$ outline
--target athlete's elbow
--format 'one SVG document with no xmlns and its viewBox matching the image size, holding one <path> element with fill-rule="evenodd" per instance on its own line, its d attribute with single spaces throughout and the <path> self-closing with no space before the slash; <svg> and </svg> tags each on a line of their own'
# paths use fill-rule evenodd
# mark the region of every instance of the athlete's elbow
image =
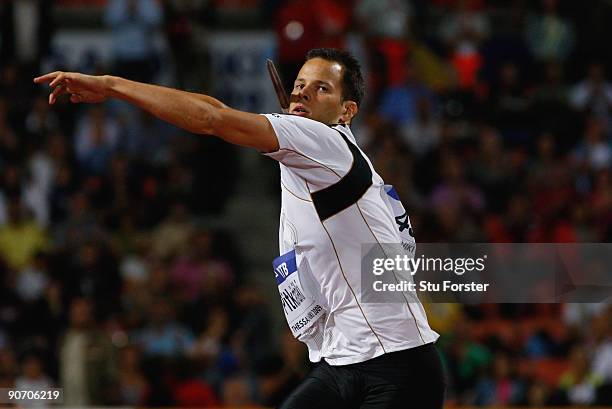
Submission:
<svg viewBox="0 0 612 409">
<path fill-rule="evenodd" d="M 200 121 L 198 121 L 198 129 L 194 131 L 200 134 L 211 135 L 218 135 L 220 130 L 222 127 L 222 119 L 220 114 L 216 108 L 208 109 L 204 110 L 201 116 Z"/>
</svg>

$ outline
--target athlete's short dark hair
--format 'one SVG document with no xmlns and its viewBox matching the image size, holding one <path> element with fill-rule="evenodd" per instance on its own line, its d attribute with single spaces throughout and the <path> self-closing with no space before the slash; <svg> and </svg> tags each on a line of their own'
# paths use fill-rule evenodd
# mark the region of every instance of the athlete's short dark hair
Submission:
<svg viewBox="0 0 612 409">
<path fill-rule="evenodd" d="M 309 51 L 306 55 L 306 61 L 315 58 L 321 58 L 328 61 L 336 62 L 342 65 L 344 69 L 342 83 L 342 94 L 343 100 L 350 100 L 355 102 L 359 106 L 363 99 L 365 91 L 365 86 L 360 64 L 356 58 L 348 52 L 343 50 L 332 48 L 317 48 Z"/>
</svg>

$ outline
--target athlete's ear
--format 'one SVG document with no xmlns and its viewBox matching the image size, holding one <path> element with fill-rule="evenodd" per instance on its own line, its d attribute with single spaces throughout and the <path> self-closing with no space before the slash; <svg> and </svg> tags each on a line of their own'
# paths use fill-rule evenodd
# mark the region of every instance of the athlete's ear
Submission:
<svg viewBox="0 0 612 409">
<path fill-rule="evenodd" d="M 343 102 L 343 112 L 341 117 L 340 120 L 341 123 L 350 123 L 353 117 L 357 114 L 358 110 L 358 108 L 357 104 L 353 101 L 348 100 Z"/>
</svg>

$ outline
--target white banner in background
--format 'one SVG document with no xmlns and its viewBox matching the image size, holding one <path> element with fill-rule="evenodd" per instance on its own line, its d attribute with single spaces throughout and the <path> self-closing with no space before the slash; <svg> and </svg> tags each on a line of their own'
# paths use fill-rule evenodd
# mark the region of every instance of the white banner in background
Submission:
<svg viewBox="0 0 612 409">
<path fill-rule="evenodd" d="M 209 33 L 208 44 L 211 67 L 211 94 L 233 108 L 256 113 L 280 112 L 280 107 L 266 69 L 265 60 L 269 58 L 275 60 L 276 44 L 274 32 L 270 31 L 250 31 L 240 32 L 218 31 Z"/>
</svg>

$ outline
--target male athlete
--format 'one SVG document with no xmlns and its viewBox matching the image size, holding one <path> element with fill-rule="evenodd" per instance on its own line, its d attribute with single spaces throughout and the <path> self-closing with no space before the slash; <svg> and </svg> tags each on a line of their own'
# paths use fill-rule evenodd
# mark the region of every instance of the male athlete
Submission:
<svg viewBox="0 0 612 409">
<path fill-rule="evenodd" d="M 365 303 L 361 301 L 361 245 L 365 243 L 400 243 L 401 238 L 380 177 L 365 154 L 358 148 L 349 126 L 358 109 L 364 95 L 364 83 L 358 62 L 348 52 L 332 49 L 314 49 L 308 53 L 291 92 L 289 114 L 253 114 L 231 109 L 212 97 L 128 80 L 111 76 L 95 76 L 66 72 L 53 72 L 34 79 L 35 83 L 49 83 L 53 89 L 48 102 L 53 105 L 61 94 L 67 94 L 73 103 L 97 103 L 113 97 L 129 102 L 174 125 L 197 134 L 214 135 L 230 143 L 254 148 L 279 162 L 281 170 L 282 206 L 279 237 L 281 256 L 274 261 L 275 274 L 285 314 L 294 335 L 308 346 L 310 360 L 317 363 L 309 375 L 281 406 L 286 409 L 396 408 L 439 409 L 443 407 L 444 382 L 440 360 L 433 344 L 439 336 L 429 327 L 422 305 L 417 301 L 398 303 Z"/>
</svg>

